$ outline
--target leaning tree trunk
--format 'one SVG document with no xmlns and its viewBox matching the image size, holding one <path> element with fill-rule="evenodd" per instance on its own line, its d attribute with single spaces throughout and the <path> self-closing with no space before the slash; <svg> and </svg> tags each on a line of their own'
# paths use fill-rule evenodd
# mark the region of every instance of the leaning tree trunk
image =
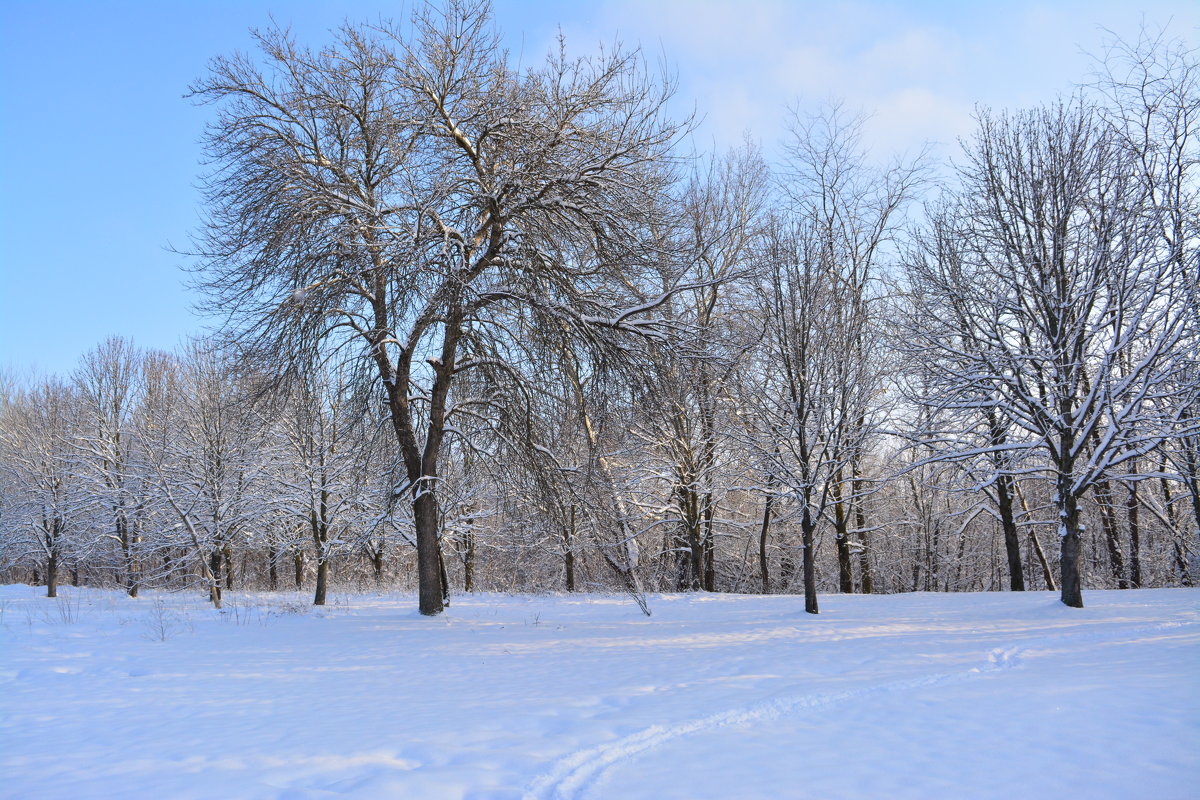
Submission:
<svg viewBox="0 0 1200 800">
<path fill-rule="evenodd" d="M 1036 534 L 1035 525 L 1028 528 L 1029 539 L 1042 572 L 1046 590 L 1055 591 L 1057 586 L 1052 569 L 1041 543 Z M 1020 484 L 1014 482 L 1013 489 L 1021 505 L 1022 511 L 1027 519 L 1030 515 L 1030 509 L 1023 493 L 1020 488 Z"/>
</svg>

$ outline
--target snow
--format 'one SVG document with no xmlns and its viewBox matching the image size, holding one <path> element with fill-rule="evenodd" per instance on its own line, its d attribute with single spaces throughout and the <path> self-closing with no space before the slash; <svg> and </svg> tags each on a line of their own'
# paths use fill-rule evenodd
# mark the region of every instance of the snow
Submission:
<svg viewBox="0 0 1200 800">
<path fill-rule="evenodd" d="M 649 619 L 627 597 L 460 595 L 441 618 L 420 618 L 410 596 L 337 595 L 324 609 L 312 609 L 301 595 L 230 594 L 223 614 L 191 595 L 154 594 L 134 600 L 110 591 L 63 589 L 64 600 L 47 600 L 39 587 L 0 586 L 0 796 L 8 798 L 723 798 L 1179 798 L 1200 796 L 1200 594 L 1187 589 L 1087 592 L 1085 609 L 1068 609 L 1049 593 L 941 594 L 821 597 L 821 616 L 804 615 L 801 597 L 653 594 Z"/>
</svg>

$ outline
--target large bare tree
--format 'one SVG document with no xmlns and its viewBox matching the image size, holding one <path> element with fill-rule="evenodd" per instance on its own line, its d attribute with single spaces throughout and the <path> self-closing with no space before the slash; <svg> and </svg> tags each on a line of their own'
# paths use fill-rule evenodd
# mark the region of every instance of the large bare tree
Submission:
<svg viewBox="0 0 1200 800">
<path fill-rule="evenodd" d="M 199 281 L 246 351 L 277 367 L 296 367 L 323 358 L 348 358 L 377 382 L 386 403 L 406 474 L 416 528 L 421 612 L 435 615 L 442 610 L 436 492 L 442 446 L 458 412 L 485 413 L 496 398 L 454 397 L 455 377 L 473 369 L 519 374 L 525 365 L 505 355 L 529 324 L 558 324 L 592 343 L 611 342 L 617 332 L 651 332 L 660 298 L 638 274 L 654 257 L 649 215 L 670 172 L 667 159 L 680 129 L 661 114 L 671 86 L 648 73 L 638 53 L 618 49 L 585 59 L 568 59 L 560 47 L 541 68 L 518 71 L 499 47 L 488 2 L 451 0 L 442 7 L 421 4 L 408 25 L 342 28 L 333 44 L 316 51 L 301 47 L 283 30 L 258 33 L 261 60 L 242 55 L 214 60 L 209 75 L 193 86 L 195 97 L 220 105 L 206 138 L 212 169 L 204 179 L 209 220 L 200 242 L 204 256 Z"/>
<path fill-rule="evenodd" d="M 1065 605 L 1082 607 L 1080 559 L 1081 531 L 1080 499 L 1108 477 L 1125 477 L 1129 466 L 1175 434 L 1195 388 L 1180 392 L 1180 380 L 1195 351 L 1194 325 L 1189 322 L 1189 278 L 1182 262 L 1154 244 L 1159 217 L 1138 178 L 1135 154 L 1086 104 L 1075 101 L 1013 115 L 983 114 L 960 171 L 961 191 L 952 231 L 944 229 L 937 242 L 956 241 L 956 246 L 925 248 L 913 261 L 914 338 L 944 406 L 996 414 L 1022 435 L 981 444 L 974 453 L 1035 449 L 1053 484 L 1061 546 L 1061 595 Z M 945 313 L 956 306 L 967 313 Z"/>
</svg>

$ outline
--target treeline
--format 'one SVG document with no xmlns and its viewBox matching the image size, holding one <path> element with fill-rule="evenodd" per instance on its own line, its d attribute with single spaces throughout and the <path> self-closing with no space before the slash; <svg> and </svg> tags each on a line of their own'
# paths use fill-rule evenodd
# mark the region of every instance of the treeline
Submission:
<svg viewBox="0 0 1200 800">
<path fill-rule="evenodd" d="M 281 31 L 262 33 L 260 58 L 217 59 L 192 93 L 219 108 L 207 135 L 206 226 L 198 239 L 197 285 L 225 323 L 221 334 L 169 353 L 142 351 L 120 338 L 101 343 L 67 379 L 8 381 L 0 409 L 0 578 L 124 587 L 203 586 L 217 605 L 223 588 L 313 587 L 321 604 L 332 579 L 387 588 L 417 586 L 423 613 L 438 613 L 453 589 L 804 592 L 807 611 L 817 613 L 817 593 L 1058 589 L 1067 605 L 1082 605 L 1081 588 L 1192 585 L 1200 526 L 1200 204 L 1196 180 L 1200 85 L 1195 51 L 1159 37 L 1112 45 L 1091 85 L 1050 106 L 1011 113 L 979 111 L 977 129 L 945 171 L 921 157 L 878 163 L 862 147 L 863 120 L 836 106 L 795 114 L 775 162 L 749 144 L 720 157 L 685 157 L 679 143 L 689 128 L 664 113 L 672 88 L 628 51 L 575 60 L 556 52 L 543 67 L 517 71 L 500 48 L 484 2 L 422 8 L 407 27 L 348 27 L 325 49 L 306 50 Z"/>
</svg>

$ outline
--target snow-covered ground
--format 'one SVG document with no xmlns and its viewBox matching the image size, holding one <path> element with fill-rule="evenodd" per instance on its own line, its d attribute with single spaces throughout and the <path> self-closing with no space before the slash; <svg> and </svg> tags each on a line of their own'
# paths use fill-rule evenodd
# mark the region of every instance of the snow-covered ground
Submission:
<svg viewBox="0 0 1200 800">
<path fill-rule="evenodd" d="M 324 609 L 311 609 L 300 596 L 234 594 L 222 614 L 190 595 L 158 595 L 132 600 L 115 593 L 65 588 L 65 600 L 47 600 L 36 587 L 0 586 L 0 796 L 8 798 L 795 798 L 1194 798 L 1200 796 L 1200 595 L 1192 590 L 1087 592 L 1085 610 L 1067 609 L 1048 593 L 823 597 L 820 617 L 805 615 L 798 597 L 652 595 L 650 619 L 625 597 L 460 595 L 443 617 L 420 618 L 410 596 L 338 596 Z"/>
</svg>

